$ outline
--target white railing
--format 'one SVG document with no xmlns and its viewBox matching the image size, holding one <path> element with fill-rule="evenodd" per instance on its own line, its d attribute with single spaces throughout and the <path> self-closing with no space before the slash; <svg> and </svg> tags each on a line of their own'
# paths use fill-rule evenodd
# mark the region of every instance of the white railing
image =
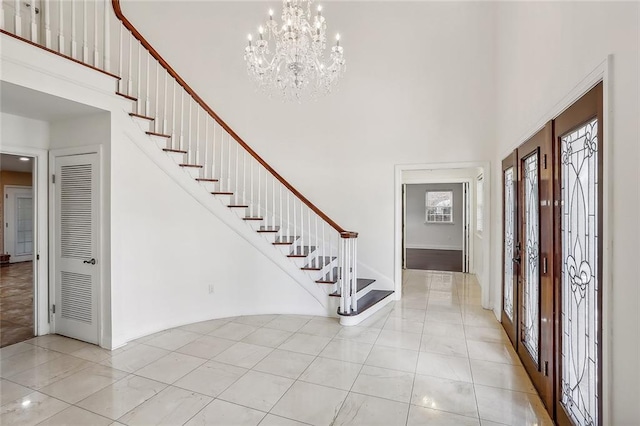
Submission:
<svg viewBox="0 0 640 426">
<path fill-rule="evenodd" d="M 230 129 L 152 48 L 121 13 L 118 1 L 97 0 L 33 1 L 11 3 L 0 2 L 0 25 L 3 31 L 40 45 L 88 65 L 119 77 L 116 92 L 136 100 L 133 114 L 152 120 L 152 133 L 166 139 L 166 150 L 184 151 L 184 161 L 180 165 L 193 171 L 193 166 L 201 166 L 198 177 L 206 185 L 215 185 L 212 192 L 231 205 L 247 206 L 245 220 L 249 223 L 258 223 L 257 231 L 277 236 L 275 242 L 291 242 L 289 256 L 302 259 L 300 266 L 331 292 L 341 295 L 339 313 L 350 314 L 357 311 L 357 234 L 345 231 L 312 204 L 267 164 Z"/>
</svg>

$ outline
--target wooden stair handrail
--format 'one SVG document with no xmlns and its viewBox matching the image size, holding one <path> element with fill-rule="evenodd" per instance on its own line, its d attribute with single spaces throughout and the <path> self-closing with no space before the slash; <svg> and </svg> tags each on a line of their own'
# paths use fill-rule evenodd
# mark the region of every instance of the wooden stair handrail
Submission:
<svg viewBox="0 0 640 426">
<path fill-rule="evenodd" d="M 345 230 L 312 203 L 290 184 L 238 136 L 195 92 L 159 54 L 124 15 L 121 9 L 120 0 L 112 0 L 112 5 L 116 16 L 131 33 L 163 67 L 203 109 L 257 161 L 266 169 L 283 185 L 287 188 L 306 205 L 340 234 L 342 238 L 357 238 L 357 233 Z"/>
</svg>

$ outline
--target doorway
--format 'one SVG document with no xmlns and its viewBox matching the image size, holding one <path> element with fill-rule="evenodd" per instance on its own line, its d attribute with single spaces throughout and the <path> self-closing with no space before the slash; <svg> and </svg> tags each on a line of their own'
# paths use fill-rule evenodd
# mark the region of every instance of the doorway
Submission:
<svg viewBox="0 0 640 426">
<path fill-rule="evenodd" d="M 503 160 L 503 278 L 502 323 L 549 413 L 559 425 L 583 424 L 602 425 L 602 340 L 603 201 L 603 86 L 600 82 Z"/>
<path fill-rule="evenodd" d="M 465 221 L 467 200 L 465 200 L 465 183 L 443 183 L 441 184 L 405 184 L 404 218 L 403 222 L 405 251 L 404 265 L 408 269 L 460 272 L 468 272 L 466 261 L 468 245 L 465 241 L 466 230 Z"/>
<path fill-rule="evenodd" d="M 6 346 L 28 340 L 36 334 L 35 319 L 35 279 L 33 257 L 34 257 L 35 237 L 34 229 L 35 207 L 33 196 L 34 174 L 34 157 L 0 154 L 0 185 L 2 193 L 2 223 L 0 285 L 0 347 Z"/>
</svg>

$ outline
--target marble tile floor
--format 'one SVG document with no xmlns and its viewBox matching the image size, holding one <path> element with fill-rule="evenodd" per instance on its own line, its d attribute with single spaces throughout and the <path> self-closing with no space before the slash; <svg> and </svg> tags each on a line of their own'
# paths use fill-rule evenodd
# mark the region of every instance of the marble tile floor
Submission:
<svg viewBox="0 0 640 426">
<path fill-rule="evenodd" d="M 34 336 L 34 319 L 33 302 L 34 298 L 33 285 L 33 262 L 29 261 L 10 264 L 0 268 L 0 348 L 24 341 Z"/>
<path fill-rule="evenodd" d="M 58 335 L 47 335 L 0 349 L 0 425 L 255 425 L 266 426 L 325 425 L 479 425 L 552 425 L 529 379 L 494 316 L 479 306 L 480 290 L 474 276 L 457 273 L 408 270 L 404 275 L 403 299 L 389 305 L 357 327 L 341 327 L 335 318 L 277 315 L 265 315 L 219 319 L 183 326 L 138 339 L 113 352 Z"/>
</svg>

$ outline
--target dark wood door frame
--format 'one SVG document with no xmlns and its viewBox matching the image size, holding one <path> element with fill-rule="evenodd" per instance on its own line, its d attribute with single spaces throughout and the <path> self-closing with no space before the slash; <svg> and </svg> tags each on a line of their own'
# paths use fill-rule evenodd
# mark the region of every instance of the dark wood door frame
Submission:
<svg viewBox="0 0 640 426">
<path fill-rule="evenodd" d="M 597 369 L 598 378 L 597 383 L 597 392 L 599 396 L 597 408 L 598 416 L 593 420 L 596 425 L 603 425 L 602 348 L 602 306 L 603 236 L 603 151 L 602 146 L 604 133 L 603 128 L 603 83 L 600 82 L 582 97 L 557 117 L 554 121 L 554 153 L 555 161 L 558 165 L 562 164 L 562 137 L 593 119 L 597 118 L 598 127 L 597 132 L 598 145 L 595 151 L 599 153 L 597 160 L 597 172 L 598 186 L 597 195 L 598 203 L 597 210 L 598 214 L 597 229 L 598 237 L 597 258 L 597 281 L 600 285 L 596 304 L 597 308 L 597 341 L 600 342 L 597 351 L 598 362 Z M 554 216 L 556 230 L 555 241 L 555 285 L 554 300 L 556 308 L 555 326 L 556 363 L 557 367 L 555 384 L 556 388 L 555 408 L 556 412 L 556 422 L 560 425 L 573 425 L 561 401 L 563 396 L 562 381 L 562 343 L 562 298 L 563 248 L 561 228 L 562 220 L 562 167 L 556 167 L 554 174 L 554 182 L 556 197 Z"/>
<path fill-rule="evenodd" d="M 519 268 L 521 260 L 519 247 L 520 247 L 518 227 L 518 187 L 517 183 L 518 179 L 518 163 L 515 150 L 502 161 L 502 182 L 503 188 L 502 192 L 503 218 L 502 238 L 503 242 L 502 259 L 502 280 L 503 286 L 501 310 L 501 319 L 502 325 L 506 333 L 516 350 L 518 346 L 518 286 Z M 510 168 L 512 172 L 510 188 L 512 200 L 512 213 L 510 218 L 507 217 L 507 196 L 506 192 L 507 188 L 506 173 Z M 507 220 L 511 220 L 512 245 L 510 258 L 507 255 Z M 510 303 L 511 319 L 506 311 L 506 295 L 507 286 L 510 286 L 512 298 Z M 512 273 L 510 279 L 506 274 L 508 265 L 512 266 Z"/>
<path fill-rule="evenodd" d="M 553 217 L 553 173 L 552 122 L 549 122 L 537 133 L 516 150 L 518 165 L 518 199 L 519 237 L 522 247 L 522 261 L 519 271 L 519 283 L 518 344 L 517 351 L 530 377 L 550 415 L 553 419 L 555 406 L 554 369 L 554 324 L 553 253 L 554 234 Z M 536 267 L 538 279 L 538 359 L 533 358 L 524 344 L 523 319 L 523 312 L 525 292 L 523 276 L 526 270 L 525 263 L 529 262 Z M 524 215 L 526 205 L 524 185 L 524 176 L 526 171 L 522 163 L 535 154 L 538 162 L 538 236 L 539 246 L 532 251 L 526 247 L 527 243 Z M 528 258 L 533 253 L 537 255 L 532 261 Z"/>
</svg>

